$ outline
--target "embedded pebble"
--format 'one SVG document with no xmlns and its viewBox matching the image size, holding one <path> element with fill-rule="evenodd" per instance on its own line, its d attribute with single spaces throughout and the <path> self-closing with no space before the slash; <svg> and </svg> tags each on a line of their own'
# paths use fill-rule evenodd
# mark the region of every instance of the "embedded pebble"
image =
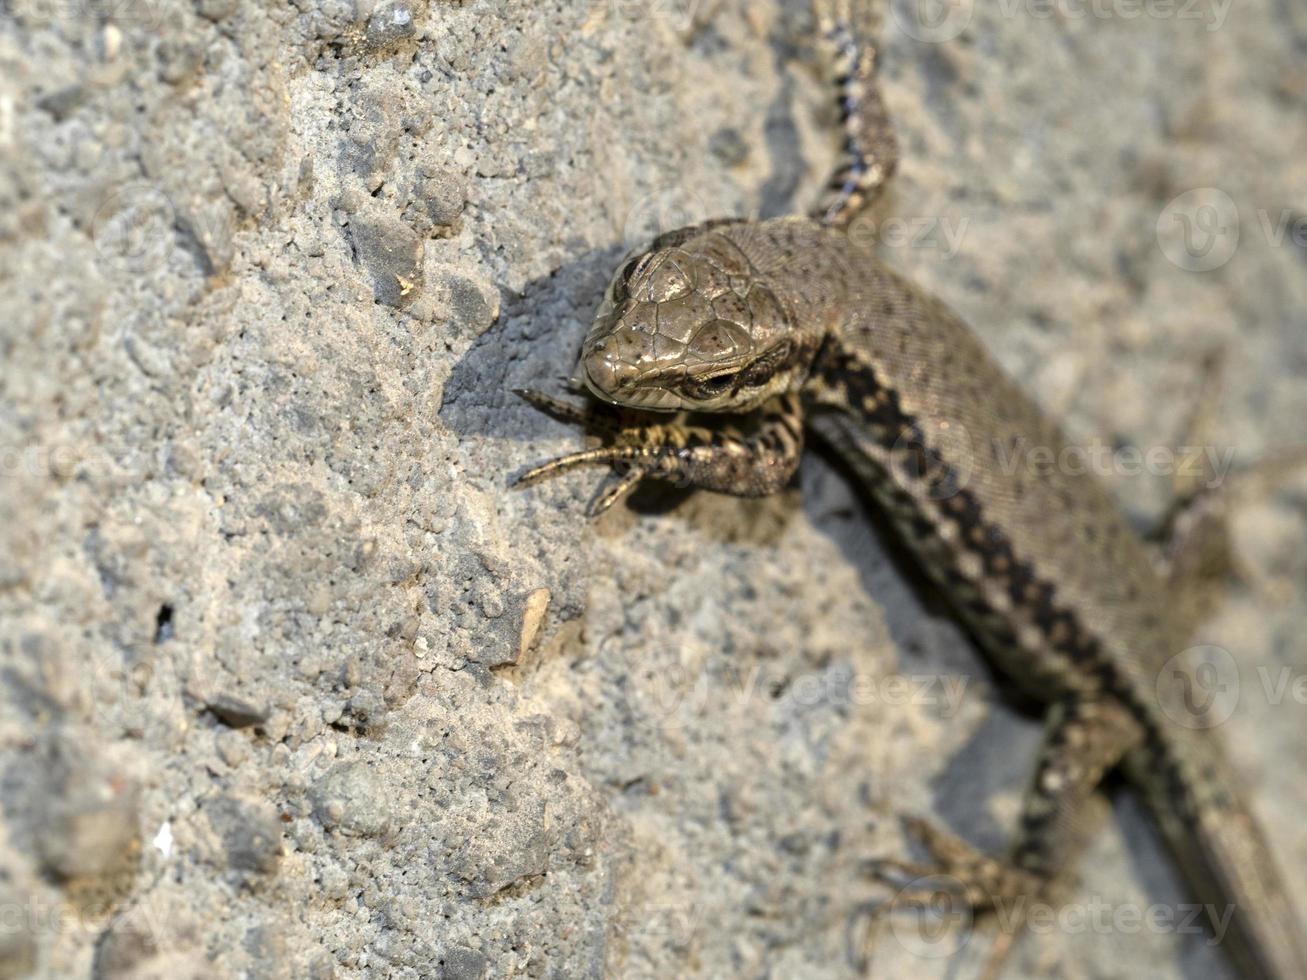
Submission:
<svg viewBox="0 0 1307 980">
<path fill-rule="evenodd" d="M 376 300 L 388 306 L 401 307 L 409 305 L 420 295 L 423 284 L 422 260 L 424 249 L 423 242 L 411 228 L 397 219 L 386 217 L 369 217 L 356 214 L 350 218 L 349 235 L 357 259 L 370 275 Z"/>
<path fill-rule="evenodd" d="M 489 966 L 489 960 L 481 953 L 466 946 L 451 946 L 446 949 L 442 957 L 443 970 L 442 977 L 446 980 L 484 980 Z"/>
<path fill-rule="evenodd" d="M 324 828 L 356 836 L 377 836 L 385 832 L 391 821 L 390 799 L 377 773 L 362 762 L 342 762 L 335 765 L 309 789 L 315 816 Z"/>
<path fill-rule="evenodd" d="M 275 808 L 263 801 L 230 796 L 222 796 L 205 804 L 204 811 L 215 831 L 222 840 L 228 865 L 233 870 L 258 874 L 270 874 L 276 870 L 282 858 L 282 824 Z"/>
<path fill-rule="evenodd" d="M 411 4 L 405 0 L 393 0 L 378 5 L 369 18 L 362 50 L 372 53 L 388 47 L 400 41 L 415 37 L 416 29 L 414 14 Z"/>
<path fill-rule="evenodd" d="M 238 694 L 227 692 L 221 692 L 205 697 L 205 707 L 230 728 L 239 729 L 261 724 L 268 720 L 270 711 L 267 705 L 258 703 Z"/>
</svg>

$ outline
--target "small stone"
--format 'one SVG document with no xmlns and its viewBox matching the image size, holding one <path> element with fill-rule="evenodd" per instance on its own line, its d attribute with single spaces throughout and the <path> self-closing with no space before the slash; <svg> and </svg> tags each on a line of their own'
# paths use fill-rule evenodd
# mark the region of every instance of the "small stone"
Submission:
<svg viewBox="0 0 1307 980">
<path fill-rule="evenodd" d="M 481 953 L 466 946 L 451 946 L 444 952 L 442 980 L 484 980 L 488 967 L 488 959 Z"/>
<path fill-rule="evenodd" d="M 370 53 L 382 50 L 400 41 L 414 37 L 416 33 L 413 13 L 407 0 L 395 0 L 391 2 L 379 4 L 369 19 L 364 40 L 362 46 L 363 50 Z"/>
<path fill-rule="evenodd" d="M 551 593 L 548 588 L 540 587 L 527 594 L 522 604 L 523 608 L 518 647 L 518 659 L 523 658 L 535 642 L 551 601 Z"/>
<path fill-rule="evenodd" d="M 498 609 L 487 609 L 483 601 L 485 618 L 481 620 L 475 633 L 475 651 L 469 658 L 485 667 L 494 668 L 516 664 L 535 642 L 551 601 L 551 592 L 546 588 L 539 588 L 527 593 L 518 593 L 506 603 L 501 602 Z"/>
<path fill-rule="evenodd" d="M 225 198 L 218 200 L 197 202 L 177 207 L 175 214 L 175 223 L 184 243 L 195 257 L 202 273 L 207 276 L 219 275 L 230 266 L 235 254 L 234 240 L 236 221 L 233 204 Z"/>
<path fill-rule="evenodd" d="M 749 153 L 749 146 L 739 131 L 731 127 L 723 127 L 715 132 L 709 139 L 709 148 L 711 153 L 728 166 L 737 166 L 744 163 L 748 159 Z"/>
<path fill-rule="evenodd" d="M 334 865 L 326 867 L 321 873 L 320 880 L 323 896 L 331 900 L 341 900 L 349 893 L 349 878 L 345 871 Z"/>
<path fill-rule="evenodd" d="M 249 756 L 249 744 L 246 737 L 231 730 L 221 731 L 216 740 L 216 747 L 218 755 L 225 764 L 233 769 L 239 767 Z"/>
<path fill-rule="evenodd" d="M 282 857 L 282 826 L 276 809 L 264 801 L 246 799 L 234 796 L 221 796 L 206 805 L 205 812 L 212 827 L 222 840 L 228 864 L 233 870 L 258 874 L 271 874 L 277 869 Z"/>
<path fill-rule="evenodd" d="M 118 922 L 101 934 L 96 944 L 92 966 L 92 975 L 98 980 L 115 980 L 136 975 L 138 968 L 158 954 L 158 947 L 151 932 L 132 921 Z"/>
<path fill-rule="evenodd" d="M 466 188 L 460 176 L 446 173 L 434 173 L 424 178 L 420 190 L 420 196 L 424 202 L 427 214 L 432 222 L 438 226 L 452 226 L 464 212 L 466 201 Z"/>
<path fill-rule="evenodd" d="M 365 764 L 358 762 L 342 762 L 333 766 L 310 790 L 315 816 L 326 829 L 334 829 L 351 836 L 378 836 L 385 832 L 391 822 L 388 804 L 390 797 L 379 776 Z"/>
<path fill-rule="evenodd" d="M 78 108 L 85 101 L 87 93 L 85 87 L 79 84 L 74 84 L 57 90 L 38 99 L 36 104 L 39 108 L 53 116 L 56 122 L 62 122 Z"/>
<path fill-rule="evenodd" d="M 218 22 L 227 18 L 237 9 L 238 0 L 196 0 L 195 7 L 200 16 L 214 22 Z"/>
<path fill-rule="evenodd" d="M 239 695 L 226 692 L 221 692 L 205 698 L 205 707 L 225 724 L 234 729 L 244 728 L 264 723 L 269 719 L 270 710 L 266 704 L 255 702 Z"/>
<path fill-rule="evenodd" d="M 375 299 L 385 305 L 401 308 L 413 302 L 422 291 L 424 244 L 415 232 L 401 221 L 387 217 L 367 217 L 355 215 L 349 221 L 349 234 L 357 261 L 367 270 L 373 281 Z"/>
<path fill-rule="evenodd" d="M 159 43 L 156 54 L 159 64 L 158 71 L 160 79 L 169 84 L 175 85 L 194 75 L 200 66 L 202 57 L 200 49 L 195 44 L 189 44 L 173 39 L 165 39 Z"/>
<path fill-rule="evenodd" d="M 301 483 L 286 483 L 275 487 L 263 495 L 255 509 L 255 513 L 267 520 L 271 530 L 283 534 L 289 534 L 318 524 L 324 520 L 328 512 L 322 492 L 309 485 Z"/>
<path fill-rule="evenodd" d="M 125 867 L 139 852 L 139 804 L 137 786 L 121 772 L 88 759 L 69 759 L 66 753 L 78 751 L 78 747 L 70 745 L 60 750 L 50 762 L 52 776 L 37 841 L 44 868 L 60 879 L 69 880 L 111 875 Z"/>
<path fill-rule="evenodd" d="M 432 291 L 448 312 L 450 326 L 458 333 L 469 333 L 473 336 L 479 336 L 494 323 L 499 314 L 499 293 L 492 285 L 477 277 L 455 268 L 443 268 L 433 275 Z"/>
</svg>

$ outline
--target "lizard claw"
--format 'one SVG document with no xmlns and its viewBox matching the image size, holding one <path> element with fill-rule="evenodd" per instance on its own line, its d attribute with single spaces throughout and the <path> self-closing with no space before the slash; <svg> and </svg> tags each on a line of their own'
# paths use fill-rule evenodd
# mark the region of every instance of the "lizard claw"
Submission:
<svg viewBox="0 0 1307 980">
<path fill-rule="evenodd" d="M 634 464 L 625 468 L 615 468 L 604 481 L 587 508 L 587 516 L 592 519 L 598 517 L 632 492 L 648 474 L 647 470 Z"/>
<path fill-rule="evenodd" d="M 513 388 L 512 392 L 534 407 L 556 418 L 560 421 L 582 424 L 588 423 L 590 415 L 585 408 L 562 400 L 537 389 L 525 388 Z"/>
</svg>

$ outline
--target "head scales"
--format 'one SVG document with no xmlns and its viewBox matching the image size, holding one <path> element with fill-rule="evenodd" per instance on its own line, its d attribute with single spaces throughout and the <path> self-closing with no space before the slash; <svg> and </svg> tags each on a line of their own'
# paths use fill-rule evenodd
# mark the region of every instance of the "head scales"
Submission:
<svg viewBox="0 0 1307 980">
<path fill-rule="evenodd" d="M 709 230 L 689 229 L 663 236 L 647 250 L 627 260 L 616 273 L 581 351 L 585 383 L 598 398 L 621 405 L 656 411 L 746 412 L 793 385 L 795 371 L 804 369 L 811 351 L 795 328 L 793 313 L 729 232 L 748 227 L 740 224 Z"/>
</svg>

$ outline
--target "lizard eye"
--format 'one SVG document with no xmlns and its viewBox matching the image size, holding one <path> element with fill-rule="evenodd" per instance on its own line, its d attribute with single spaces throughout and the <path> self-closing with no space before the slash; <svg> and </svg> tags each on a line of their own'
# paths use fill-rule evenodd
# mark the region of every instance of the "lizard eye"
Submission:
<svg viewBox="0 0 1307 980">
<path fill-rule="evenodd" d="M 731 389 L 741 378 L 741 372 L 733 372 L 706 379 L 689 381 L 682 386 L 682 390 L 691 398 L 709 398 L 718 396 Z"/>
</svg>

